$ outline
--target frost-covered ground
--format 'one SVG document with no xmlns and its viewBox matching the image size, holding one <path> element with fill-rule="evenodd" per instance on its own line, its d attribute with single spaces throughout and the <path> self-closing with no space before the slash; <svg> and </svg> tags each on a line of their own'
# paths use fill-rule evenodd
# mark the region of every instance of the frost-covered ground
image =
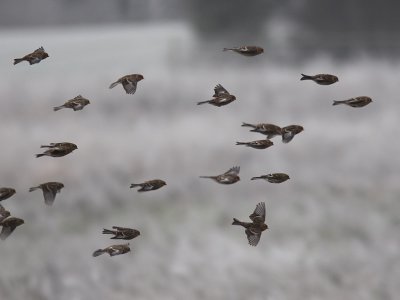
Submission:
<svg viewBox="0 0 400 300">
<path fill-rule="evenodd" d="M 0 300 L 185 299 L 360 299 L 396 299 L 399 293 L 400 259 L 399 114 L 399 62 L 387 62 L 361 58 L 353 62 L 335 62 L 321 56 L 310 62 L 292 65 L 275 62 L 265 41 L 266 54 L 251 59 L 202 45 L 182 24 L 19 31 L 0 31 L 0 138 L 1 144 L 0 185 L 17 188 L 17 195 L 1 204 L 26 222 L 6 240 L 0 243 Z M 261 137 L 240 126 L 242 121 L 275 123 L 279 125 L 300 124 L 306 129 L 289 144 L 283 144 L 275 137 L 274 146 L 264 151 L 235 146 L 236 141 L 250 141 Z M 100 231 L 113 225 L 138 228 L 143 234 L 131 242 L 132 252 L 120 257 L 91 257 L 93 250 L 114 243 Z M 266 201 L 268 230 L 256 248 L 249 246 L 242 228 L 231 226 L 232 216 L 246 220 L 259 201 Z M 41 144 L 68 140 L 77 144 L 79 149 L 64 158 L 34 158 Z M 208 99 L 216 83 L 222 84 L 239 99 L 227 107 L 195 106 L 196 101 Z M 52 207 L 45 206 L 40 192 L 28 193 L 28 187 L 47 181 L 61 181 L 66 185 Z M 145 78 L 139 85 L 136 95 L 125 95 L 121 87 L 109 90 L 108 85 L 120 76 L 140 72 Z M 241 165 L 241 182 L 231 186 L 223 186 L 197 176 L 221 173 L 234 165 Z M 32 51 L 43 44 L 51 57 L 37 65 L 12 65 L 13 58 Z M 340 82 L 326 87 L 299 81 L 301 72 L 313 74 L 323 72 L 338 74 Z M 161 190 L 140 194 L 129 188 L 130 183 L 154 178 L 166 179 L 168 185 Z M 79 112 L 64 110 L 53 112 L 52 107 L 80 94 L 90 99 L 92 104 Z M 362 109 L 331 105 L 333 99 L 342 99 L 368 94 L 375 102 Z M 253 176 L 272 172 L 287 172 L 292 180 L 280 185 L 248 180 Z"/>
</svg>

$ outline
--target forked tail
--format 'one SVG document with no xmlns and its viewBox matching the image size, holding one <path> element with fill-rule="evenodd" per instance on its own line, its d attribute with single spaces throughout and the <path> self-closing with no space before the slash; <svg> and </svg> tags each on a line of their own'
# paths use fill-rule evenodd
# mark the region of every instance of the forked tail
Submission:
<svg viewBox="0 0 400 300">
<path fill-rule="evenodd" d="M 301 74 L 302 76 L 300 80 L 312 80 L 312 76 L 307 75 L 303 74 Z"/>
<path fill-rule="evenodd" d="M 209 101 L 211 100 L 205 100 L 207 101 L 203 101 L 197 102 L 197 105 L 201 105 L 207 103 L 211 102 Z"/>
<path fill-rule="evenodd" d="M 242 225 L 242 222 L 235 218 L 233 218 L 232 226 L 233 225 Z"/>
<path fill-rule="evenodd" d="M 111 230 L 107 229 L 103 229 L 102 234 L 115 234 L 115 232 Z"/>
<path fill-rule="evenodd" d="M 29 189 L 29 193 L 30 192 L 34 191 L 40 188 L 38 187 L 32 187 Z"/>
<path fill-rule="evenodd" d="M 240 126 L 245 127 L 257 128 L 256 127 L 255 125 L 243 122 L 242 121 L 242 125 Z"/>
<path fill-rule="evenodd" d="M 99 249 L 95 251 L 94 251 L 92 255 L 94 257 L 100 256 L 101 255 L 107 252 L 103 249 Z"/>
<path fill-rule="evenodd" d="M 109 89 L 111 89 L 118 85 L 118 84 L 121 82 L 117 81 L 113 83 L 109 86 Z"/>
<path fill-rule="evenodd" d="M 332 105 L 334 106 L 337 105 L 345 103 L 345 101 L 341 100 L 334 100 Z"/>
<path fill-rule="evenodd" d="M 16 58 L 18 59 L 14 59 L 14 65 L 15 65 L 25 60 L 22 58 Z"/>
</svg>

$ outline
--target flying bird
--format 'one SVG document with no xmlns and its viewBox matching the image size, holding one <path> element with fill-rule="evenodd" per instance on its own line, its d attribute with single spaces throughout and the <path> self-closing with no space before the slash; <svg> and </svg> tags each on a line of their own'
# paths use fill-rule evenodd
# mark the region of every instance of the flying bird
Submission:
<svg viewBox="0 0 400 300">
<path fill-rule="evenodd" d="M 108 253 L 111 257 L 114 256 L 124 254 L 131 251 L 130 250 L 129 243 L 125 244 L 115 245 L 112 245 L 103 249 L 99 249 L 93 252 L 92 256 L 95 257 L 96 257 L 105 253 Z"/>
<path fill-rule="evenodd" d="M 14 65 L 15 65 L 23 61 L 28 61 L 30 65 L 36 64 L 48 57 L 49 57 L 48 53 L 46 53 L 43 47 L 40 47 L 33 52 L 28 54 L 21 58 L 18 58 L 14 59 Z"/>
<path fill-rule="evenodd" d="M 372 102 L 372 99 L 370 97 L 364 96 L 358 96 L 360 97 L 351 98 L 347 100 L 343 100 L 339 101 L 338 100 L 334 100 L 333 105 L 345 104 L 346 105 L 353 107 L 363 107 L 367 105 Z"/>
<path fill-rule="evenodd" d="M 265 149 L 273 145 L 273 143 L 271 140 L 267 139 L 263 140 L 259 140 L 248 142 L 236 142 L 236 145 L 246 145 L 244 146 L 250 147 L 256 149 Z"/>
<path fill-rule="evenodd" d="M 267 181 L 271 183 L 281 183 L 286 181 L 291 178 L 288 175 L 284 173 L 273 173 L 271 174 L 263 175 L 255 177 L 252 177 L 251 180 L 262 179 Z"/>
<path fill-rule="evenodd" d="M 261 237 L 262 232 L 269 228 L 265 221 L 265 214 L 266 216 L 265 207 L 265 203 L 260 201 L 257 205 L 253 213 L 249 217 L 252 222 L 243 222 L 233 217 L 233 221 L 232 225 L 239 225 L 245 228 L 245 232 L 249 243 L 252 246 L 257 246 Z"/>
<path fill-rule="evenodd" d="M 56 111 L 60 110 L 64 108 L 70 108 L 76 111 L 82 110 L 86 105 L 90 104 L 90 101 L 82 96 L 83 95 L 79 95 L 74 98 L 66 101 L 63 105 L 59 106 L 53 108 L 54 111 Z"/>
<path fill-rule="evenodd" d="M 334 75 L 328 74 L 319 74 L 311 76 L 309 75 L 301 74 L 302 76 L 300 80 L 311 80 L 320 85 L 330 85 L 334 83 L 339 81 L 338 77 Z"/>
<path fill-rule="evenodd" d="M 0 204 L 0 222 L 4 220 L 5 219 L 10 216 L 10 212 L 8 211 Z"/>
<path fill-rule="evenodd" d="M 0 201 L 5 200 L 13 196 L 16 192 L 16 190 L 12 188 L 4 187 L 2 188 L 0 188 Z"/>
<path fill-rule="evenodd" d="M 54 202 L 57 193 L 60 193 L 61 189 L 65 187 L 64 186 L 63 183 L 57 182 L 46 182 L 35 187 L 31 187 L 28 192 L 36 191 L 34 190 L 40 189 L 42 190 L 45 202 L 45 204 L 51 206 Z"/>
<path fill-rule="evenodd" d="M 205 104 L 206 103 L 219 107 L 226 105 L 236 100 L 236 97 L 228 92 L 221 84 L 217 84 L 219 85 L 215 86 L 214 91 L 213 99 L 209 100 L 203 101 L 198 102 L 197 105 Z"/>
<path fill-rule="evenodd" d="M 260 54 L 264 52 L 264 49 L 260 47 L 256 46 L 242 46 L 240 47 L 224 48 L 223 51 L 232 51 L 248 57 L 255 56 Z"/>
<path fill-rule="evenodd" d="M 156 190 L 166 185 L 166 182 L 162 180 L 158 179 L 154 179 L 154 180 L 145 181 L 145 182 L 137 184 L 133 183 L 131 184 L 130 188 L 139 187 L 138 192 L 145 192 L 149 191 Z"/>
<path fill-rule="evenodd" d="M 135 238 L 139 236 L 140 235 L 140 231 L 135 229 L 113 226 L 113 230 L 105 229 L 104 228 L 102 234 L 110 234 L 115 235 L 110 239 L 117 239 L 130 240 Z"/>
<path fill-rule="evenodd" d="M 235 166 L 233 167 L 224 173 L 220 175 L 214 176 L 200 176 L 200 178 L 208 178 L 212 179 L 221 184 L 233 184 L 239 181 L 240 179 L 240 177 L 238 175 L 240 171 L 240 167 L 239 166 Z"/>
<path fill-rule="evenodd" d="M 9 217 L 4 219 L 0 222 L 0 226 L 2 226 L 2 230 L 0 234 L 0 238 L 1 240 L 5 240 L 16 228 L 17 227 L 23 224 L 24 224 L 24 220 L 19 218 L 13 217 Z"/>
<path fill-rule="evenodd" d="M 48 148 L 44 153 L 40 154 L 36 154 L 36 157 L 48 156 L 55 157 L 61 157 L 66 155 L 70 153 L 78 148 L 76 144 L 66 142 L 63 142 L 59 143 L 52 143 L 49 145 L 42 145 L 41 148 Z"/>
<path fill-rule="evenodd" d="M 136 91 L 138 82 L 144 79 L 143 75 L 139 74 L 130 74 L 132 75 L 127 75 L 120 78 L 115 82 L 110 85 L 109 88 L 111 89 L 118 85 L 118 84 L 122 84 L 123 87 L 127 94 L 134 94 Z"/>
<path fill-rule="evenodd" d="M 302 126 L 298 125 L 290 125 L 282 128 L 282 142 L 285 143 L 289 143 L 294 137 L 296 135 L 303 131 L 304 129 Z"/>
<path fill-rule="evenodd" d="M 254 129 L 250 130 L 251 132 L 255 132 L 263 134 L 267 136 L 267 139 L 270 139 L 276 136 L 282 135 L 281 134 L 281 127 L 277 126 L 277 125 L 265 123 L 253 124 L 245 123 L 243 122 L 241 126 L 244 127 L 250 127 Z"/>
</svg>

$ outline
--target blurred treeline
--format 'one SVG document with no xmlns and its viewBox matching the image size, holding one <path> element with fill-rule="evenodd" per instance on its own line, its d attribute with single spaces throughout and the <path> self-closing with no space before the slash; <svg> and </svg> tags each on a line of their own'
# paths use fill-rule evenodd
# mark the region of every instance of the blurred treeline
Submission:
<svg viewBox="0 0 400 300">
<path fill-rule="evenodd" d="M 338 57 L 344 57 L 361 51 L 367 54 L 397 56 L 400 49 L 400 40 L 397 38 L 400 32 L 400 20 L 398 16 L 400 9 L 400 1 L 390 0 L 381 1 L 377 0 L 282 0 L 278 1 L 270 0 L 33 0 L 0 0 L 0 27 L 10 27 L 97 24 L 105 24 L 127 22 L 148 22 L 187 21 L 200 37 L 212 40 L 224 39 L 249 40 L 255 41 L 268 39 L 269 29 L 274 24 L 289 24 L 277 30 L 291 45 L 295 44 L 301 55 L 312 54 L 319 51 L 329 52 Z"/>
</svg>

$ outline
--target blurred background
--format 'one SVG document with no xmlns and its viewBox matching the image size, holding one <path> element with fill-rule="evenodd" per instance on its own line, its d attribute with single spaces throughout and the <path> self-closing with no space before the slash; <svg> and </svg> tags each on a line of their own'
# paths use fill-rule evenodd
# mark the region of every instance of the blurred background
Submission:
<svg viewBox="0 0 400 300">
<path fill-rule="evenodd" d="M 0 138 L 1 144 L 0 187 L 14 187 L 18 194 L 0 204 L 25 221 L 7 240 L 0 243 L 0 300 L 183 299 L 398 299 L 400 271 L 400 211 L 398 117 L 400 30 L 398 1 L 340 1 L 284 0 L 280 1 L 132 0 L 105 1 L 101 0 L 1 0 L 0 5 Z M 302 125 L 306 130 L 284 145 L 277 136 L 271 148 L 261 151 L 234 145 L 236 141 L 249 141 L 264 138 L 240 126 L 242 122 Z M 102 229 L 115 225 L 139 229 L 142 235 L 131 242 L 132 253 L 111 258 L 105 255 L 93 259 L 91 255 L 94 250 L 118 243 L 101 234 Z M 231 226 L 232 216 L 247 221 L 257 202 L 266 201 L 268 229 L 257 247 L 249 247 L 243 228 Z M 79 149 L 62 158 L 35 158 L 42 144 L 64 141 L 76 143 Z M 48 181 L 62 181 L 65 186 L 51 207 L 45 207 L 41 191 L 28 193 L 28 188 Z M 210 99 L 218 82 L 239 99 L 226 107 L 197 106 L 195 102 Z M 241 181 L 231 186 L 224 186 L 197 176 L 221 174 L 234 165 L 241 166 Z M 121 85 L 111 90 L 107 87 L 121 76 L 133 73 L 144 74 L 135 95 L 126 95 Z M 51 57 L 32 67 L 26 62 L 13 66 L 13 59 L 31 52 L 42 45 Z M 128 188 L 130 184 L 156 178 L 164 179 L 168 185 L 157 191 L 141 194 Z M 309 81 L 300 81 L 300 74 L 330 73 L 339 76 L 339 82 L 330 86 L 319 86 Z M 80 93 L 92 103 L 82 111 L 51 110 Z M 371 96 L 374 102 L 361 109 L 332 105 L 332 101 L 363 95 Z M 266 50 L 264 54 L 249 58 L 221 49 L 241 45 L 260 45 Z M 249 180 L 252 176 L 284 171 L 292 178 L 281 185 Z"/>
</svg>

